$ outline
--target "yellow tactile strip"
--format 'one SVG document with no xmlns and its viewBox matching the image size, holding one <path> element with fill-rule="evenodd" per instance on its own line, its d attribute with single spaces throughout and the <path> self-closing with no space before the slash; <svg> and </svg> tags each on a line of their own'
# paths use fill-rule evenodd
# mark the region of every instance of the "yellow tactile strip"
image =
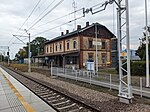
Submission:
<svg viewBox="0 0 150 112">
<path fill-rule="evenodd" d="M 3 76 L 8 83 L 11 88 L 14 92 L 15 94 L 18 98 L 26 110 L 28 112 L 36 112 L 25 100 L 23 97 L 13 85 L 1 71 L 0 71 L 3 75 Z"/>
</svg>

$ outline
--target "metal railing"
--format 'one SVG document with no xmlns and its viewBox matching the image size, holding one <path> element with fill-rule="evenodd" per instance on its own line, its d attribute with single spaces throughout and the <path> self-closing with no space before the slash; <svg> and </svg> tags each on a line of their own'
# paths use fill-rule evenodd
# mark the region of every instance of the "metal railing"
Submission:
<svg viewBox="0 0 150 112">
<path fill-rule="evenodd" d="M 91 71 L 76 69 L 78 70 L 74 69 L 65 68 L 55 67 L 51 67 L 51 75 L 53 75 L 65 78 L 71 79 L 73 80 L 85 82 L 90 84 L 97 85 L 102 87 L 106 87 L 110 89 L 110 90 L 113 89 L 118 90 L 119 86 L 119 77 L 117 76 L 115 77 L 110 74 L 100 75 L 101 74 L 96 75 L 95 71 Z M 133 93 L 141 96 L 141 97 L 143 96 L 150 97 L 150 91 L 148 90 L 144 90 L 142 86 L 142 78 L 140 78 L 139 83 L 140 83 L 139 87 L 137 86 L 135 87 L 134 85 L 133 89 Z"/>
</svg>

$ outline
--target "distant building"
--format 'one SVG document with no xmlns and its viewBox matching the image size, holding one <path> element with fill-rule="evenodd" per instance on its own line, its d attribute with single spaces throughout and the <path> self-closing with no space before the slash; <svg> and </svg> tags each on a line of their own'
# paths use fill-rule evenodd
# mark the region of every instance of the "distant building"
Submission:
<svg viewBox="0 0 150 112">
<path fill-rule="evenodd" d="M 67 29 L 65 35 L 64 32 L 61 32 L 61 36 L 59 36 L 49 41 L 44 44 L 44 54 L 42 55 L 37 56 L 34 58 L 45 58 L 45 62 L 49 64 L 52 60 L 53 64 L 53 66 L 64 67 L 72 68 L 72 65 L 73 67 L 83 69 L 81 68 L 86 68 L 86 64 L 88 60 L 96 61 L 96 42 L 95 31 L 95 27 L 97 27 L 97 35 L 98 33 L 97 42 L 97 47 L 98 55 L 97 53 L 98 59 L 98 67 L 115 67 L 117 64 L 117 59 L 118 61 L 117 54 L 117 40 L 114 34 L 104 26 L 98 23 L 94 23 L 90 25 L 89 26 L 89 22 L 86 22 L 86 26 L 82 28 L 81 27 L 80 25 L 77 26 L 77 30 L 72 32 L 70 32 Z"/>
<path fill-rule="evenodd" d="M 136 50 L 131 49 L 130 52 L 130 59 L 133 61 L 141 60 L 139 56 L 136 54 Z M 126 57 L 127 53 L 127 52 L 126 48 L 122 53 L 122 56 L 125 57 Z"/>
</svg>

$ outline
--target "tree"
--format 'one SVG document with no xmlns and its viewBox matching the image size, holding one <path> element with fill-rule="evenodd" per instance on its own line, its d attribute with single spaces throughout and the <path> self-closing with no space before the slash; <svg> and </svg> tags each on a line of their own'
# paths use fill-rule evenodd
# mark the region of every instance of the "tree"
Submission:
<svg viewBox="0 0 150 112">
<path fill-rule="evenodd" d="M 145 61 L 146 59 L 146 41 L 145 43 L 146 39 L 146 36 L 144 32 L 143 35 L 144 33 L 144 38 L 140 39 L 142 41 L 140 43 L 142 44 L 139 46 L 137 52 L 136 50 L 136 54 L 141 58 L 141 60 Z M 150 54 L 150 43 L 149 45 L 148 50 L 149 48 L 149 54 Z M 150 59 L 150 55 L 149 55 L 149 59 Z M 150 40 L 148 41 L 150 42 Z"/>
<path fill-rule="evenodd" d="M 46 38 L 42 37 L 36 37 L 30 44 L 31 48 L 32 56 L 36 56 L 42 53 L 43 53 L 44 49 L 44 45 L 43 44 L 47 41 L 48 41 Z M 28 55 L 28 47 L 29 43 L 27 43 L 27 46 L 23 47 L 27 53 L 27 57 Z"/>
<path fill-rule="evenodd" d="M 19 49 L 18 53 L 14 56 L 18 59 L 17 60 L 23 59 L 27 57 L 27 51 L 26 53 L 25 49 Z"/>
</svg>

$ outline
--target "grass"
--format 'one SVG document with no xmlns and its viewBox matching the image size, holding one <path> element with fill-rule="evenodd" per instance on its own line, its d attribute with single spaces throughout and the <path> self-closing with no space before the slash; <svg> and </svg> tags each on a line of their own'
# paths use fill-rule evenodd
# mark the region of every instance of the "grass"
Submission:
<svg viewBox="0 0 150 112">
<path fill-rule="evenodd" d="M 113 69 L 107 68 L 105 69 L 99 69 L 99 73 L 110 74 L 118 74 L 116 69 L 112 68 Z"/>
</svg>

